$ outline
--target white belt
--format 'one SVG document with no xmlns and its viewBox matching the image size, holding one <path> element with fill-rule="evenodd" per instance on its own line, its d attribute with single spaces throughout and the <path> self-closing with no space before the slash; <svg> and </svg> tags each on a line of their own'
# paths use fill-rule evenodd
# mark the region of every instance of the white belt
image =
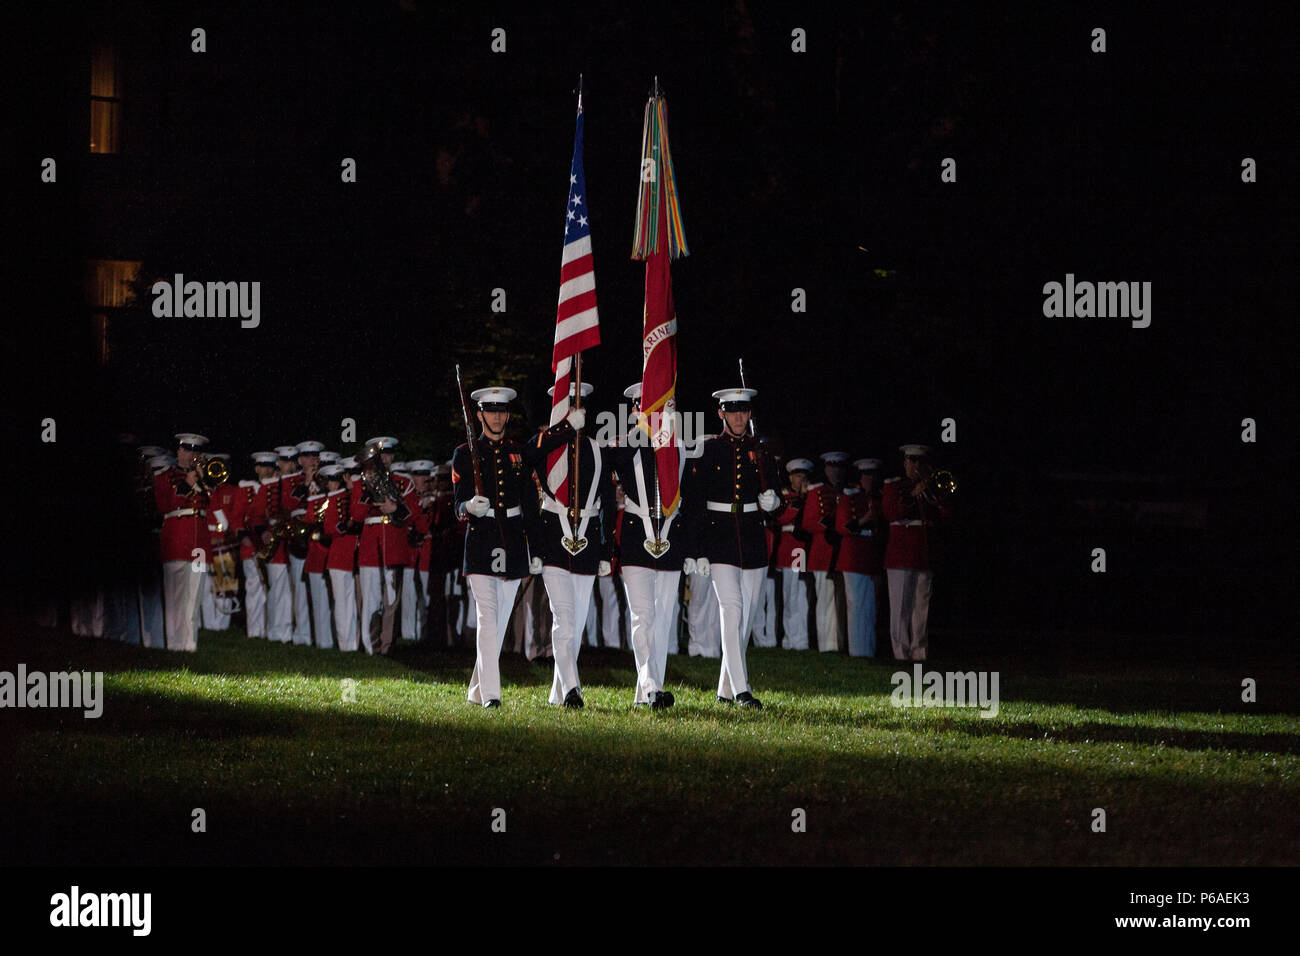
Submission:
<svg viewBox="0 0 1300 956">
<path fill-rule="evenodd" d="M 794 531 L 794 525 L 790 524 L 788 525 L 782 525 L 779 529 L 783 532 L 789 533 Z"/>
<path fill-rule="evenodd" d="M 857 536 L 873 536 L 873 529 L 862 529 L 857 532 Z"/>
<path fill-rule="evenodd" d="M 291 512 L 291 517 L 301 516 L 306 514 L 307 509 L 296 509 Z"/>
<path fill-rule="evenodd" d="M 920 526 L 924 523 L 919 519 L 908 519 L 906 520 L 899 520 L 890 522 L 891 526 L 901 526 L 905 527 Z"/>
<path fill-rule="evenodd" d="M 755 501 L 741 505 L 737 502 L 735 506 L 731 503 L 707 501 L 706 506 L 708 510 L 720 512 L 733 512 L 733 507 L 745 513 L 758 512 L 758 505 Z"/>
<path fill-rule="evenodd" d="M 521 512 L 521 508 L 518 506 L 508 507 L 505 513 L 507 518 L 520 516 Z M 483 517 L 496 517 L 495 509 L 489 508 Z"/>
<path fill-rule="evenodd" d="M 206 517 L 206 511 L 203 509 L 178 509 L 165 514 L 163 519 L 170 518 L 174 518 L 191 516 Z"/>
<path fill-rule="evenodd" d="M 542 503 L 543 510 L 559 514 L 571 515 L 571 509 L 561 504 L 556 500 L 547 496 Z M 596 517 L 600 512 L 600 506 L 589 508 L 582 508 L 579 515 L 580 518 L 587 518 Z M 510 511 L 507 511 L 507 516 L 511 516 Z M 518 513 L 517 507 L 514 511 Z"/>
<path fill-rule="evenodd" d="M 382 516 L 368 517 L 364 519 L 364 525 L 387 524 L 391 523 L 389 515 Z"/>
</svg>

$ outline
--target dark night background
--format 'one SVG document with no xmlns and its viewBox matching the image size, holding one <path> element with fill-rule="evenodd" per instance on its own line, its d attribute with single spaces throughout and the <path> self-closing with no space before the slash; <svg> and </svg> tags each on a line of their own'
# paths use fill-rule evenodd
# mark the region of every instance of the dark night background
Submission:
<svg viewBox="0 0 1300 956">
<path fill-rule="evenodd" d="M 738 355 L 760 393 L 755 421 L 786 457 L 837 448 L 896 461 L 899 442 L 930 442 L 960 478 L 961 517 L 947 538 L 931 621 L 968 649 L 1007 640 L 1035 651 L 1133 652 L 1123 633 L 1197 641 L 1207 651 L 1291 635 L 1296 428 L 1295 350 L 1297 41 L 1280 6 L 996 7 L 716 2 L 671 11 L 660 5 L 457 5 L 410 1 L 315 8 L 192 3 L 183 12 L 142 3 L 48 6 L 20 35 L 32 63 L 15 78 L 21 221 L 12 224 L 33 311 L 9 327 L 14 441 L 21 467 L 38 469 L 48 510 L 17 509 L 18 532 L 37 542 L 34 579 L 47 584 L 90 524 L 94 561 L 113 565 L 112 520 L 98 504 L 118 431 L 165 445 L 176 430 L 202 431 L 248 475 L 248 452 L 315 437 L 341 452 L 339 420 L 355 418 L 358 438 L 394 433 L 415 453 L 445 460 L 462 437 L 451 366 L 463 363 L 471 387 L 503 380 L 521 390 L 524 421 L 544 416 L 578 73 L 586 74 L 586 165 L 603 342 L 585 364 L 600 409 L 638 377 L 643 268 L 630 257 L 644 100 L 656 75 L 668 98 L 671 141 L 691 255 L 672 268 L 679 327 L 679 408 L 708 410 L 713 389 L 735 384 Z M 107 361 L 95 343 L 83 277 L 89 259 L 140 260 L 145 284 L 181 271 L 187 279 L 262 282 L 261 327 L 244 331 L 236 320 L 154 319 L 147 286 L 136 307 L 109 310 Z M 1044 319 L 1042 286 L 1070 272 L 1080 280 L 1152 282 L 1152 326 L 1134 330 L 1126 319 Z M 121 153 L 88 153 L 90 52 L 98 41 L 116 45 L 123 88 Z M 1107 548 L 1109 573 L 1089 573 L 1090 549 Z M 38 182 L 43 157 L 57 158 L 58 184 Z M 42 418 L 58 420 L 58 443 L 39 442 Z M 342 158 L 357 159 L 358 183 L 339 182 Z M 940 420 L 957 420 L 957 443 L 940 445 Z M 1240 441 L 1242 418 L 1258 420 L 1259 443 Z M 940 160 L 957 159 L 958 182 L 940 183 Z M 1107 29 L 1107 53 L 1090 53 L 1090 31 Z M 189 51 L 193 27 L 207 30 L 207 53 Z M 1241 183 L 1244 156 L 1257 160 L 1259 182 Z M 507 53 L 490 52 L 492 28 L 507 30 Z M 791 53 L 792 28 L 807 30 L 807 53 Z M 806 289 L 807 313 L 790 313 L 794 287 Z M 508 293 L 504 316 L 488 309 L 496 287 Z"/>
</svg>

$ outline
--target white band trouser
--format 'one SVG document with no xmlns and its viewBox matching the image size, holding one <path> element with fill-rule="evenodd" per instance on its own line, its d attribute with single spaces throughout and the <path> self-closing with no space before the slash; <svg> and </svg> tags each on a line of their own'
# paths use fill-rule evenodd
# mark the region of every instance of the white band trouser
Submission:
<svg viewBox="0 0 1300 956">
<path fill-rule="evenodd" d="M 845 592 L 849 655 L 853 657 L 874 657 L 876 637 L 876 606 L 875 583 L 870 575 L 853 572 L 843 572 Z"/>
<path fill-rule="evenodd" d="M 292 594 L 293 620 L 292 640 L 294 644 L 312 645 L 311 616 L 307 585 L 302 580 L 305 558 L 298 558 L 290 554 L 289 559 L 289 582 Z"/>
<path fill-rule="evenodd" d="M 400 603 L 400 630 L 401 638 L 405 640 L 417 640 L 419 635 L 419 597 L 416 592 L 415 580 L 416 576 L 416 569 L 410 565 L 406 565 L 402 571 L 402 583 Z"/>
<path fill-rule="evenodd" d="M 717 695 L 734 699 L 737 694 L 749 691 L 745 657 L 746 643 L 750 622 L 760 596 L 765 568 L 742 569 L 734 565 L 712 564 L 711 579 L 718 603 L 721 637 L 721 664 Z"/>
<path fill-rule="evenodd" d="M 293 639 L 293 616 L 292 593 L 290 588 L 288 564 L 266 564 L 268 579 L 267 616 L 267 635 L 270 640 L 287 643 Z"/>
<path fill-rule="evenodd" d="M 308 586 L 312 619 L 312 627 L 317 647 L 329 649 L 334 647 L 334 640 L 329 592 L 325 572 L 308 573 Z"/>
<path fill-rule="evenodd" d="M 929 570 L 899 569 L 890 568 L 886 571 L 890 601 L 890 628 L 892 648 L 896 659 L 905 660 L 926 660 L 928 646 L 928 610 L 931 593 L 933 572 Z"/>
<path fill-rule="evenodd" d="M 718 657 L 721 652 L 720 629 L 717 598 L 708 575 L 690 574 L 688 578 L 690 593 L 688 609 L 688 622 L 689 630 L 688 655 L 693 656 Z"/>
<path fill-rule="evenodd" d="M 400 565 L 383 568 L 376 566 L 361 566 L 358 573 L 361 606 L 360 621 L 360 637 L 366 653 L 374 654 L 374 632 L 379 635 L 382 648 L 384 626 L 391 628 L 399 597 L 402 577 Z M 382 618 L 376 627 L 373 619 L 377 613 Z"/>
<path fill-rule="evenodd" d="M 200 587 L 206 575 L 193 569 L 192 562 L 188 560 L 163 562 L 164 604 L 166 644 L 168 650 L 197 651 L 197 631 L 199 616 L 199 601 Z"/>
<path fill-rule="evenodd" d="M 550 704 L 561 704 L 570 690 L 581 687 L 578 675 L 577 662 L 580 650 L 582 632 L 592 600 L 595 576 L 574 574 L 560 568 L 545 566 L 542 576 L 550 604 L 553 620 L 551 639 L 554 662 L 554 676 L 549 698 Z"/>
<path fill-rule="evenodd" d="M 841 621 L 838 606 L 835 581 L 828 571 L 812 571 L 815 593 L 817 634 L 819 650 L 825 652 L 838 652 L 840 645 Z"/>
<path fill-rule="evenodd" d="M 676 637 L 678 594 L 681 571 L 659 571 L 649 568 L 629 565 L 622 568 L 621 573 L 630 623 L 630 638 L 637 670 L 636 703 L 648 703 L 652 694 L 663 689 L 669 647 Z"/>
<path fill-rule="evenodd" d="M 334 623 L 339 649 L 346 652 L 352 652 L 358 650 L 358 633 L 359 629 L 356 593 L 356 577 L 351 571 L 330 568 L 329 572 L 333 601 Z"/>
<path fill-rule="evenodd" d="M 765 571 L 759 598 L 758 607 L 753 617 L 750 634 L 756 647 L 773 647 L 777 646 L 776 631 L 776 580 Z"/>
<path fill-rule="evenodd" d="M 265 638 L 267 634 L 267 593 L 258 570 L 258 561 L 254 558 L 245 558 L 242 563 L 245 590 L 244 597 L 244 605 L 247 636 L 251 638 Z"/>
<path fill-rule="evenodd" d="M 477 650 L 475 666 L 470 681 L 467 700 L 480 705 L 492 699 L 501 700 L 499 658 L 505 633 L 520 584 L 519 579 L 509 580 L 491 575 L 471 574 L 466 576 L 477 609 Z"/>
<path fill-rule="evenodd" d="M 807 584 L 801 573 L 792 568 L 781 568 L 783 603 L 783 611 L 784 649 L 808 650 L 808 605 Z"/>
</svg>

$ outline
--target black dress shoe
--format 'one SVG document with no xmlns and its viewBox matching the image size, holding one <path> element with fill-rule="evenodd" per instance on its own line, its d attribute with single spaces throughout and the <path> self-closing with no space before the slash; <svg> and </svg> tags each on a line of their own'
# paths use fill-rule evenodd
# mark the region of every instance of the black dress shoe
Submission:
<svg viewBox="0 0 1300 956">
<path fill-rule="evenodd" d="M 568 692 L 564 699 L 563 703 L 563 707 L 580 709 L 584 707 L 584 701 L 576 687 Z"/>
<path fill-rule="evenodd" d="M 762 709 L 762 705 L 760 701 L 753 697 L 752 693 L 746 691 L 737 695 L 736 700 L 741 706 L 757 709 Z"/>
<path fill-rule="evenodd" d="M 718 703 L 723 704 L 733 705 L 736 701 L 734 699 L 718 695 L 716 699 Z"/>
<path fill-rule="evenodd" d="M 490 699 L 483 704 L 483 708 L 499 708 L 501 704 L 500 700 L 496 699 Z"/>
<path fill-rule="evenodd" d="M 668 691 L 661 691 L 660 694 L 665 701 L 664 706 L 671 707 L 675 705 L 675 699 L 672 693 Z"/>
<path fill-rule="evenodd" d="M 651 709 L 666 709 L 669 705 L 666 699 L 666 695 L 662 692 L 654 692 L 651 697 L 650 705 Z"/>
</svg>

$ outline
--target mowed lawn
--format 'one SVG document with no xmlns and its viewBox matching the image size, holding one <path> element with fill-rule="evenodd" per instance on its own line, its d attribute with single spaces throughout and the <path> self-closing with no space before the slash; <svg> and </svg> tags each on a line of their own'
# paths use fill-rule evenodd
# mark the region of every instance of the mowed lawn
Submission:
<svg viewBox="0 0 1300 956">
<path fill-rule="evenodd" d="M 1263 665 L 1122 664 L 1056 667 L 1010 659 L 927 661 L 927 670 L 998 670 L 1001 712 L 987 720 L 977 710 L 896 708 L 890 701 L 895 663 L 774 650 L 749 651 L 750 678 L 766 709 L 755 712 L 714 703 L 718 660 L 670 657 L 669 682 L 678 706 L 663 713 L 632 709 L 632 654 L 585 648 L 580 661 L 587 708 L 571 712 L 546 704 L 552 670 L 508 654 L 503 658 L 504 707 L 488 712 L 464 699 L 473 655 L 402 645 L 391 660 L 248 640 L 238 631 L 200 634 L 200 652 L 180 656 L 18 625 L 4 643 L 0 669 L 104 670 L 104 715 L 93 721 L 71 711 L 0 710 L 6 804 L 0 833 L 7 863 L 704 864 L 1002 864 L 1249 865 L 1300 862 L 1300 676 Z M 1259 704 L 1240 701 L 1242 676 L 1259 681 Z M 1094 807 L 1106 811 L 1106 833 L 1093 832 Z M 203 809 L 207 832 L 193 833 L 194 809 Z M 344 679 L 355 681 L 355 702 L 344 701 Z M 795 810 L 803 810 L 806 832 L 794 832 Z"/>
</svg>

